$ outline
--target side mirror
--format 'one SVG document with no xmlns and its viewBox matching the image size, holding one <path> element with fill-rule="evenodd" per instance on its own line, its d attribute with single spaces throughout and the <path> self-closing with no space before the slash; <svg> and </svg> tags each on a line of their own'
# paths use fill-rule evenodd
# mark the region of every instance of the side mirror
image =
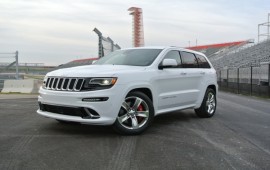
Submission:
<svg viewBox="0 0 270 170">
<path fill-rule="evenodd" d="M 158 68 L 161 69 L 173 67 L 176 67 L 178 65 L 176 60 L 174 59 L 164 59 L 161 63 Z"/>
</svg>

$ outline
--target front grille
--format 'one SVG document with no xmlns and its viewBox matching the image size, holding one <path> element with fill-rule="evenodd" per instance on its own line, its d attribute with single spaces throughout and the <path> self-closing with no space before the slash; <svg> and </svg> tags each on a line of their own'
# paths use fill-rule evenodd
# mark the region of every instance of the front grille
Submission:
<svg viewBox="0 0 270 170">
<path fill-rule="evenodd" d="M 100 118 L 100 115 L 96 112 L 93 110 L 89 108 L 80 107 L 76 107 L 58 106 L 54 105 L 42 104 L 40 101 L 39 104 L 40 110 L 49 112 L 59 114 L 65 115 L 74 116 L 80 117 L 84 119 L 96 119 Z"/>
<path fill-rule="evenodd" d="M 46 82 L 44 86 L 44 88 L 50 90 L 67 91 L 80 91 L 82 87 L 85 80 L 83 79 L 85 78 L 72 78 L 54 77 L 49 77 Z"/>
</svg>

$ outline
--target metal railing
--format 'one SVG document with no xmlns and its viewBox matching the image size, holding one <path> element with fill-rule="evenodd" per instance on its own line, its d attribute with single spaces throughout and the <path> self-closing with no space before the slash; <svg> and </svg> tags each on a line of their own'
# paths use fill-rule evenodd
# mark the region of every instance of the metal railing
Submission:
<svg viewBox="0 0 270 170">
<path fill-rule="evenodd" d="M 217 70 L 217 74 L 219 87 L 222 90 L 229 91 L 234 93 L 250 95 L 265 97 L 270 98 L 270 66 L 269 62 L 265 62 L 267 63 L 262 63 L 258 66 L 242 67 L 241 68 L 227 69 Z"/>
</svg>

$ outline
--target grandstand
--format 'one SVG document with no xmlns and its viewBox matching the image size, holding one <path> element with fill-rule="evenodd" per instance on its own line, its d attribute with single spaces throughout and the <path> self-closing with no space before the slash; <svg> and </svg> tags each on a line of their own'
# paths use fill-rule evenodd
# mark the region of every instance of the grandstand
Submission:
<svg viewBox="0 0 270 170">
<path fill-rule="evenodd" d="M 232 50 L 228 50 L 227 52 L 217 53 L 219 54 L 209 57 L 209 58 L 216 69 L 219 70 L 223 68 L 235 68 L 244 67 L 255 66 L 259 66 L 261 62 L 269 62 L 270 60 L 270 40 L 266 40 L 259 43 L 249 47 L 243 48 L 240 46 Z"/>
<path fill-rule="evenodd" d="M 189 49 L 195 50 L 204 53 L 209 59 L 217 71 L 226 68 L 230 68 L 228 69 L 243 67 L 255 66 L 259 66 L 261 62 L 269 62 L 270 60 L 270 41 L 269 39 L 253 45 L 252 45 L 250 44 L 254 41 L 250 40 L 233 42 L 227 43 L 217 44 L 205 45 L 201 46 L 189 47 Z"/>
</svg>

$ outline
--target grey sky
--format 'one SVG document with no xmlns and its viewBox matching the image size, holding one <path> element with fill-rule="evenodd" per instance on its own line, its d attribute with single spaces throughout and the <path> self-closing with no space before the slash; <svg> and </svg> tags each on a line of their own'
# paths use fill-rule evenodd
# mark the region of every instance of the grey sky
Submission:
<svg viewBox="0 0 270 170">
<path fill-rule="evenodd" d="M 111 0 L 109 1 L 93 0 L 0 0 L 0 52 L 12 52 L 18 50 L 20 62 L 37 63 L 44 63 L 47 65 L 57 65 L 65 63 L 75 59 L 97 57 L 97 35 L 92 31 L 96 26 L 105 36 L 109 36 L 123 48 L 132 46 L 131 38 L 131 16 L 128 15 L 127 9 L 132 6 L 140 7 L 143 9 L 145 41 L 145 45 L 165 45 L 188 46 L 188 41 L 191 41 L 191 45 L 195 45 L 196 38 L 199 45 L 205 44 L 235 41 L 248 39 L 257 37 L 257 23 L 266 22 L 267 15 L 270 11 L 270 4 L 269 0 L 248 0 L 244 1 L 226 0 L 169 0 L 165 1 L 157 0 L 139 0 L 135 1 L 127 0 Z M 0 63 L 4 60 L 0 58 Z"/>
</svg>

